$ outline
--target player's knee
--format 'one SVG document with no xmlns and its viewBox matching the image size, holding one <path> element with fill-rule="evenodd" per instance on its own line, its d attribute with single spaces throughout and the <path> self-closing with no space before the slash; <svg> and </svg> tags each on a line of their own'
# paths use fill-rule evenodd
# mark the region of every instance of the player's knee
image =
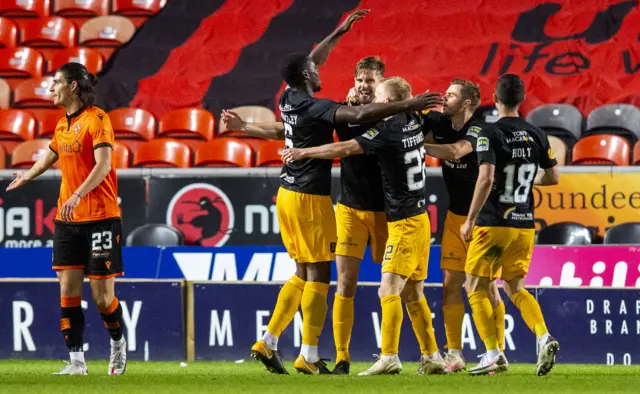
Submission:
<svg viewBox="0 0 640 394">
<path fill-rule="evenodd" d="M 331 279 L 331 262 L 316 262 L 318 263 L 307 264 L 306 271 L 307 278 L 306 281 L 311 282 L 330 283 Z"/>
<path fill-rule="evenodd" d="M 70 297 L 81 296 L 82 292 L 83 276 L 77 276 L 72 275 L 71 271 L 61 271 L 58 275 L 60 286 L 61 296 Z"/>
<path fill-rule="evenodd" d="M 414 302 L 420 300 L 424 295 L 422 286 L 414 286 L 406 285 L 401 294 L 403 301 L 408 302 Z"/>
<path fill-rule="evenodd" d="M 347 297 L 354 297 L 356 292 L 357 286 L 357 275 L 355 279 L 347 274 L 339 276 L 337 286 L 337 292 L 340 296 Z"/>
<path fill-rule="evenodd" d="M 93 297 L 96 307 L 101 310 L 109 307 L 113 301 L 113 294 L 112 294 L 108 292 L 101 292 L 97 294 L 93 294 Z"/>
<path fill-rule="evenodd" d="M 498 286 L 494 280 L 489 286 L 489 292 L 488 292 L 491 304 L 494 306 L 496 306 L 502 301 Z"/>
</svg>

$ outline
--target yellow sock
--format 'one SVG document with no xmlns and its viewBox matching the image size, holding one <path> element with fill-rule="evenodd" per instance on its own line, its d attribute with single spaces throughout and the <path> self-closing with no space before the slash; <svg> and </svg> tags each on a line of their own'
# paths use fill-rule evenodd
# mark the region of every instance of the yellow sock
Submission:
<svg viewBox="0 0 640 394">
<path fill-rule="evenodd" d="M 528 327 L 535 333 L 538 338 L 548 332 L 542 312 L 536 299 L 526 290 L 521 290 L 514 294 L 511 298 L 514 305 L 519 309 L 524 320 Z"/>
<path fill-rule="evenodd" d="M 319 338 L 323 328 L 328 308 L 327 301 L 327 296 L 329 288 L 329 284 L 318 282 L 307 282 L 305 285 L 301 303 L 303 316 L 303 326 L 302 345 L 318 346 Z"/>
<path fill-rule="evenodd" d="M 403 318 L 403 314 L 401 298 L 396 295 L 381 297 L 382 317 L 382 327 L 381 331 L 382 339 L 382 345 L 381 347 L 382 355 L 387 356 L 396 355 L 399 351 L 400 332 Z"/>
<path fill-rule="evenodd" d="M 504 352 L 504 348 L 505 334 L 504 330 L 505 328 L 505 307 L 504 302 L 501 301 L 497 306 L 493 308 L 496 331 L 496 335 L 498 343 L 499 348 L 501 352 Z"/>
<path fill-rule="evenodd" d="M 475 292 L 469 292 L 468 295 L 469 302 L 471 307 L 474 321 L 476 328 L 488 351 L 497 349 L 498 347 L 493 309 L 487 293 L 486 291 L 477 291 Z"/>
<path fill-rule="evenodd" d="M 438 348 L 433 327 L 431 313 L 426 298 L 422 297 L 420 300 L 406 303 L 406 308 L 411 320 L 413 329 L 421 349 L 421 353 L 424 355 L 432 354 L 438 351 Z"/>
<path fill-rule="evenodd" d="M 343 361 L 350 362 L 349 347 L 354 321 L 354 297 L 343 297 L 336 293 L 333 308 L 333 329 L 335 345 L 337 354 L 336 359 L 336 363 Z"/>
<path fill-rule="evenodd" d="M 442 310 L 446 335 L 447 341 L 446 347 L 449 349 L 453 349 L 462 350 L 462 326 L 465 312 L 465 308 L 463 303 L 459 304 L 453 304 L 443 305 Z"/>
<path fill-rule="evenodd" d="M 280 291 L 274 311 L 267 328 L 269 332 L 277 337 L 281 335 L 284 330 L 290 323 L 294 317 L 300 306 L 303 291 L 306 282 L 294 274 L 283 286 Z"/>
</svg>

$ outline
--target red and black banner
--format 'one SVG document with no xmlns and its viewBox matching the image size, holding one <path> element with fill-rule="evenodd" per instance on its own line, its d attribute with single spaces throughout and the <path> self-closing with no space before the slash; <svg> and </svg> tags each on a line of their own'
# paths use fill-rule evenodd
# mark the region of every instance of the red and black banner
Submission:
<svg viewBox="0 0 640 394">
<path fill-rule="evenodd" d="M 158 117 L 171 110 L 187 106 L 202 106 L 217 116 L 222 108 L 252 104 L 275 108 L 276 97 L 283 85 L 277 67 L 280 57 L 289 52 L 308 52 L 337 26 L 348 13 L 357 8 L 371 8 L 371 13 L 342 38 L 320 73 L 323 84 L 322 96 L 342 100 L 353 83 L 353 68 L 361 57 L 378 55 L 387 63 L 387 75 L 400 75 L 412 82 L 414 93 L 428 89 L 444 91 L 453 77 L 460 77 L 477 81 L 482 89 L 484 103 L 490 103 L 494 83 L 499 75 L 509 72 L 521 75 L 528 87 L 524 111 L 547 102 L 566 103 L 578 106 L 585 115 L 599 105 L 616 102 L 640 104 L 640 77 L 640 10 L 637 0 L 563 1 L 455 0 L 444 2 L 369 0 L 277 0 L 258 3 L 246 0 L 181 0 L 169 2 L 161 12 L 143 25 L 129 43 L 115 53 L 102 74 L 99 89 L 100 105 L 108 110 L 126 106 L 145 108 Z"/>
</svg>

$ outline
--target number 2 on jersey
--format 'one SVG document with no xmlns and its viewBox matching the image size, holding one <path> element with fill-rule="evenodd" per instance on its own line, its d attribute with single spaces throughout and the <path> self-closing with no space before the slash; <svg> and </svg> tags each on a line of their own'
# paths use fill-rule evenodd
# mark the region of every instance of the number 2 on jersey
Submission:
<svg viewBox="0 0 640 394">
<path fill-rule="evenodd" d="M 514 191 L 514 184 L 516 172 L 516 165 L 512 164 L 506 166 L 504 169 L 506 176 L 504 192 L 499 198 L 501 203 L 526 203 L 536 173 L 536 164 L 528 163 L 517 167 L 517 180 L 518 184 Z"/>
<path fill-rule="evenodd" d="M 425 165 L 426 151 L 424 147 L 405 153 L 404 158 L 405 164 L 411 164 L 412 166 L 407 169 L 407 183 L 409 191 L 416 191 L 424 188 L 425 170 Z"/>
<path fill-rule="evenodd" d="M 291 139 L 292 135 L 293 137 L 293 132 L 292 127 L 291 125 L 285 122 L 284 124 L 285 134 L 285 149 L 293 148 L 293 143 Z"/>
</svg>

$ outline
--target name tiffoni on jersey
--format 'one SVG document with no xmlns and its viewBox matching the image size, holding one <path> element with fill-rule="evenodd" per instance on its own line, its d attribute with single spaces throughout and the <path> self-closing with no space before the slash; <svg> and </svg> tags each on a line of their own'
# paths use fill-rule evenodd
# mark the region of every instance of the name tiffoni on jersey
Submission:
<svg viewBox="0 0 640 394">
<path fill-rule="evenodd" d="M 403 138 L 402 141 L 404 149 L 405 148 L 413 147 L 422 144 L 424 140 L 424 135 L 421 133 L 407 138 Z"/>
</svg>

